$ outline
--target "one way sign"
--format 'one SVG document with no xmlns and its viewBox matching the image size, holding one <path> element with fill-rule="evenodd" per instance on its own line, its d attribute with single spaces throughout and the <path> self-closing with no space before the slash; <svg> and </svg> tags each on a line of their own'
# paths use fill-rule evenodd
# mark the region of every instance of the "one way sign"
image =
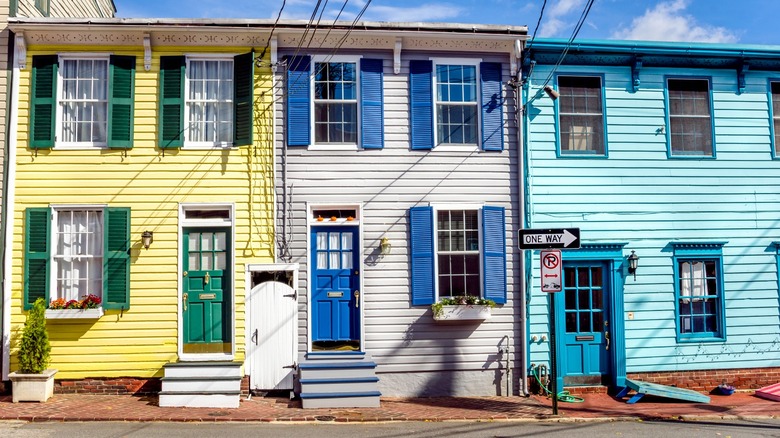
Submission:
<svg viewBox="0 0 780 438">
<path fill-rule="evenodd" d="M 568 228 L 566 229 L 521 229 L 519 232 L 519 249 L 576 249 L 580 248 L 580 228 Z"/>
</svg>

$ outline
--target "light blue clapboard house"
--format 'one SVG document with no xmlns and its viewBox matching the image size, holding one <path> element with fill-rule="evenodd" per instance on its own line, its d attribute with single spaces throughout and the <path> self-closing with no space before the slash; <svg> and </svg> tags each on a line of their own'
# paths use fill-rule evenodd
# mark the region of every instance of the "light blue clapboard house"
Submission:
<svg viewBox="0 0 780 438">
<path fill-rule="evenodd" d="M 277 260 L 297 273 L 297 337 L 291 347 L 297 352 L 296 388 L 306 406 L 377 406 L 379 395 L 490 395 L 516 393 L 518 378 L 508 370 L 522 369 L 521 300 L 519 259 L 515 239 L 520 219 L 518 122 L 515 109 L 515 90 L 506 83 L 519 76 L 519 63 L 526 26 L 377 23 L 341 24 L 323 27 L 304 37 L 284 29 L 291 23 L 281 23 L 272 41 L 275 74 Z M 479 319 L 436 322 L 430 306 L 442 297 L 458 295 L 492 299 L 497 305 Z"/>
<path fill-rule="evenodd" d="M 563 251 L 563 292 L 548 295 L 540 291 L 538 251 L 526 253 L 529 279 L 528 326 L 531 371 L 550 365 L 550 335 L 555 334 L 558 387 L 584 385 L 624 386 L 627 378 L 708 391 L 724 381 L 740 388 L 754 388 L 780 380 L 780 297 L 778 291 L 778 261 L 780 234 L 780 48 L 763 47 L 610 41 L 578 42 L 567 48 L 565 41 L 535 40 L 524 58 L 524 196 L 527 203 L 526 227 L 534 228 L 581 228 L 582 249 Z M 633 254 L 639 258 L 636 272 L 630 272 L 627 259 Z M 550 300 L 555 300 L 554 325 L 549 316 Z"/>
</svg>

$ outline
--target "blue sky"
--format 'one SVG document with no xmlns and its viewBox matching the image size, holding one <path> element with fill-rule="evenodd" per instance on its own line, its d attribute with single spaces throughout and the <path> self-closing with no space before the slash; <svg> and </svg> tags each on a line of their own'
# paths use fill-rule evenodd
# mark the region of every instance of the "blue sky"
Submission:
<svg viewBox="0 0 780 438">
<path fill-rule="evenodd" d="M 746 44 L 780 44 L 777 18 L 780 14 L 780 0 L 596 0 L 578 38 L 601 39 L 610 38 L 669 41 L 687 41 Z M 544 0 L 372 0 L 362 18 L 366 21 L 424 21 L 524 25 L 529 26 L 529 34 L 533 33 Z M 276 18 L 283 0 L 114 0 L 120 17 L 189 18 Z M 587 0 L 548 0 L 538 33 L 539 36 L 569 38 Z M 287 0 L 283 13 L 283 18 L 308 19 L 311 15 L 317 0 Z M 341 19 L 352 19 L 363 7 L 367 0 L 347 0 Z M 334 19 L 345 0 L 322 0 L 326 4 L 322 20 Z"/>
</svg>

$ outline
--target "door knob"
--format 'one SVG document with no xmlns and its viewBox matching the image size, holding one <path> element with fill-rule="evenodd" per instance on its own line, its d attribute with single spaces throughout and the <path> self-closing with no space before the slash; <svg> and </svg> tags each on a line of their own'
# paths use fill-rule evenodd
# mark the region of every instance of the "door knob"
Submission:
<svg viewBox="0 0 780 438">
<path fill-rule="evenodd" d="M 609 334 L 608 330 L 605 330 L 604 334 L 606 342 L 606 350 L 609 350 L 610 341 Z"/>
<path fill-rule="evenodd" d="M 360 300 L 360 293 L 357 289 L 353 294 L 355 298 L 355 307 L 358 308 L 359 308 Z"/>
</svg>

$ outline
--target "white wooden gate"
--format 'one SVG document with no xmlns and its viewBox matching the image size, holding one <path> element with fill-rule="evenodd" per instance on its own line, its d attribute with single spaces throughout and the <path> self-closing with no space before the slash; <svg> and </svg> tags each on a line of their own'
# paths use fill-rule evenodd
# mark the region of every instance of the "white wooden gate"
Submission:
<svg viewBox="0 0 780 438">
<path fill-rule="evenodd" d="M 252 287 L 247 296 L 248 325 L 247 336 L 247 355 L 249 364 L 250 384 L 251 389 L 264 390 L 293 390 L 294 365 L 297 358 L 297 325 L 298 311 L 296 290 L 291 286 L 278 281 L 265 281 Z"/>
</svg>

